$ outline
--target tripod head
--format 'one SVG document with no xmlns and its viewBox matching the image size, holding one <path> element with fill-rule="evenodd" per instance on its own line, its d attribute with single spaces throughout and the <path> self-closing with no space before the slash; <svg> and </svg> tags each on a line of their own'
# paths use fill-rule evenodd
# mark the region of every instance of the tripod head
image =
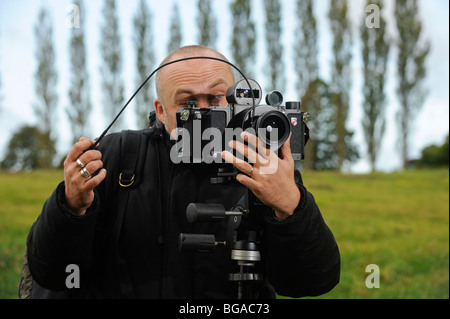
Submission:
<svg viewBox="0 0 450 319">
<path fill-rule="evenodd" d="M 217 246 L 225 247 L 231 250 L 231 259 L 237 262 L 239 268 L 239 272 L 229 274 L 229 281 L 238 283 L 238 288 L 237 299 L 251 299 L 255 297 L 254 285 L 263 281 L 262 275 L 254 272 L 255 263 L 261 261 L 261 256 L 259 250 L 259 245 L 256 231 L 249 231 L 248 236 L 244 239 L 238 240 L 238 229 L 244 216 L 250 213 L 241 206 L 236 207 L 231 211 L 226 211 L 223 205 L 217 204 L 190 203 L 187 208 L 186 215 L 189 222 L 221 222 L 228 218 L 228 223 L 225 241 L 216 241 L 215 235 L 209 234 L 191 234 L 181 233 L 179 236 L 179 248 L 180 252 L 189 252 L 212 253 Z"/>
</svg>

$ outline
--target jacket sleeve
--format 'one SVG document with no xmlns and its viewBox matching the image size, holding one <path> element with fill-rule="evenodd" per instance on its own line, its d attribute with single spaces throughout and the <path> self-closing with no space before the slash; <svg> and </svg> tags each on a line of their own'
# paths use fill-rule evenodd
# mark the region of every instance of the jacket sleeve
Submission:
<svg viewBox="0 0 450 319">
<path fill-rule="evenodd" d="M 268 212 L 265 216 L 268 234 L 266 239 L 268 248 L 267 255 L 267 262 L 269 280 L 278 294 L 291 297 L 317 296 L 326 293 L 338 284 L 340 276 L 340 254 L 334 237 L 324 220 L 312 194 L 307 191 L 302 182 L 300 172 L 296 171 L 295 175 L 297 185 L 301 193 L 301 200 L 293 216 L 283 220 L 277 219 L 273 212 Z"/>
<path fill-rule="evenodd" d="M 59 291 L 66 289 L 66 279 L 72 271 L 66 271 L 67 266 L 73 264 L 79 267 L 80 281 L 87 277 L 92 259 L 93 241 L 95 230 L 95 223 L 99 206 L 97 193 L 93 203 L 84 216 L 79 216 L 72 213 L 67 207 L 65 203 L 65 195 L 64 182 L 61 182 L 53 193 L 47 200 L 44 205 L 41 214 L 33 225 L 28 236 L 27 243 L 27 252 L 30 271 L 35 281 L 41 286 L 50 290 Z"/>
</svg>

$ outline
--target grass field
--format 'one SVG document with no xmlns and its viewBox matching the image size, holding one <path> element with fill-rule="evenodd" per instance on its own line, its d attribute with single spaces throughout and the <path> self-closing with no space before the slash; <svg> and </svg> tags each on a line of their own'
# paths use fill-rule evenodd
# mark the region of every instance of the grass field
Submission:
<svg viewBox="0 0 450 319">
<path fill-rule="evenodd" d="M 378 173 L 363 175 L 345 175 L 332 172 L 305 172 L 303 176 L 305 184 L 314 195 L 325 219 L 336 237 L 341 253 L 341 281 L 335 289 L 320 298 L 449 298 L 449 170 L 420 170 L 388 174 Z M 35 172 L 12 174 L 0 172 L 0 298 L 17 298 L 17 291 L 26 239 L 30 226 L 39 214 L 43 203 L 63 177 L 62 171 L 33 171 Z M 380 288 L 366 288 L 366 278 L 369 274 L 364 271 L 369 263 L 378 265 L 380 273 Z"/>
</svg>

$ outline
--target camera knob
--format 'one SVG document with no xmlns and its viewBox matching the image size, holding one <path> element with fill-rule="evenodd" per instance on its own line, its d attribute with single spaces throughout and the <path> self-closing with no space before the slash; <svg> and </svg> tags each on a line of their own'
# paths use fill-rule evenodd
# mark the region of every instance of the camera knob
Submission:
<svg viewBox="0 0 450 319">
<path fill-rule="evenodd" d="M 197 106 L 197 101 L 188 101 L 186 102 L 187 106 L 187 107 L 192 108 Z"/>
<path fill-rule="evenodd" d="M 189 119 L 190 115 L 190 111 L 188 109 L 184 109 L 181 113 L 180 118 L 182 121 L 187 121 Z"/>
<path fill-rule="evenodd" d="M 286 102 L 285 108 L 287 109 L 294 110 L 300 110 L 301 104 L 300 102 Z"/>
</svg>

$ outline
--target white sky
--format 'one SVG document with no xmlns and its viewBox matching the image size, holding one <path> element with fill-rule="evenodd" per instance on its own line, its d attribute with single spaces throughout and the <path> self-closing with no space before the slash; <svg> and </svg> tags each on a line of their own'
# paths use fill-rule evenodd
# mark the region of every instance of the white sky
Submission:
<svg viewBox="0 0 450 319">
<path fill-rule="evenodd" d="M 0 113 L 0 159 L 2 159 L 10 136 L 23 125 L 36 123 L 31 105 L 35 101 L 33 77 L 36 67 L 33 27 L 36 23 L 39 8 L 44 4 L 50 8 L 54 23 L 54 39 L 57 60 L 59 104 L 58 120 L 60 124 L 58 146 L 61 155 L 67 153 L 70 148 L 70 131 L 64 109 L 67 104 L 67 93 L 69 77 L 68 44 L 71 30 L 65 25 L 68 18 L 67 11 L 70 0 L 0 0 L 0 66 L 2 106 Z M 442 144 L 449 130 L 449 0 L 419 0 L 425 37 L 429 39 L 432 47 L 427 62 L 428 73 L 425 85 L 428 91 L 424 106 L 418 114 L 411 137 L 411 157 L 418 157 L 422 148 L 430 144 Z M 81 13 L 86 19 L 85 23 L 87 42 L 91 95 L 95 111 L 90 120 L 93 128 L 94 138 L 102 132 L 107 124 L 102 119 L 99 69 L 100 65 L 99 43 L 100 25 L 103 20 L 101 13 L 103 1 L 83 0 L 87 10 Z M 349 127 L 356 131 L 355 142 L 359 145 L 361 160 L 348 169 L 354 172 L 365 172 L 368 168 L 361 125 L 361 69 L 359 25 L 366 19 L 364 0 L 350 0 L 351 14 L 354 31 L 354 57 L 351 63 L 354 72 Z M 398 140 L 394 121 L 398 105 L 395 91 L 396 49 L 391 49 L 391 59 L 389 64 L 387 90 L 389 97 L 387 112 L 389 120 L 377 166 L 379 170 L 392 171 L 401 167 L 400 153 L 396 150 Z M 138 4 L 138 0 L 118 0 L 122 46 L 125 57 L 123 66 L 127 100 L 137 87 L 135 80 L 134 52 L 131 38 L 133 17 Z M 154 46 L 158 63 L 165 57 L 172 4 L 174 0 L 147 0 L 153 14 Z M 314 1 L 319 26 L 320 46 L 320 71 L 325 80 L 329 79 L 329 67 L 331 59 L 331 40 L 327 15 L 329 0 Z M 219 33 L 218 49 L 231 59 L 229 47 L 230 40 L 231 20 L 229 9 L 230 0 L 213 0 Z M 295 0 L 283 0 L 283 35 L 284 55 L 286 70 L 293 70 L 292 51 L 292 40 L 296 25 L 293 15 Z M 196 20 L 196 0 L 178 0 L 183 27 L 183 45 L 195 43 L 197 33 Z M 257 58 L 255 79 L 264 87 L 263 74 L 265 61 L 263 40 L 261 36 L 257 40 Z M 263 0 L 253 0 L 253 16 L 258 28 L 257 34 L 263 35 L 264 19 Z M 285 71 L 291 82 L 284 93 L 285 101 L 300 99 L 294 90 L 295 74 Z M 382 13 L 387 21 L 389 30 L 395 37 L 395 26 L 392 22 L 394 0 L 388 0 L 386 10 Z M 124 114 L 130 128 L 134 128 L 133 103 Z"/>
</svg>

